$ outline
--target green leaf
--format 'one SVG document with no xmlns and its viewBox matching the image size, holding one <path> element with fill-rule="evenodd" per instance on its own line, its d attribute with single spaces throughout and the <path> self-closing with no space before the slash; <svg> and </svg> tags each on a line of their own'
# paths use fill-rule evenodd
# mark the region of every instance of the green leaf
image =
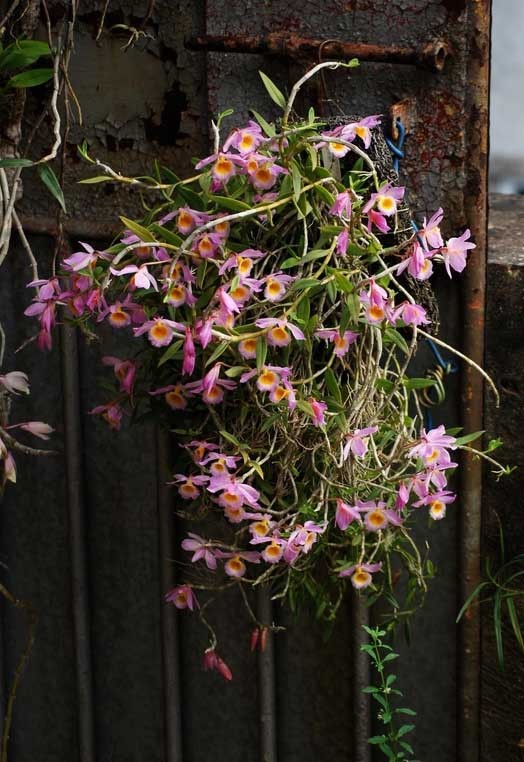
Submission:
<svg viewBox="0 0 524 762">
<path fill-rule="evenodd" d="M 296 257 L 292 257 L 287 259 L 280 265 L 280 270 L 288 269 L 292 267 L 296 266 L 301 263 L 302 260 Z"/>
<path fill-rule="evenodd" d="M 296 281 L 290 286 L 289 292 L 293 291 L 302 290 L 306 289 L 311 287 L 320 285 L 318 280 L 314 278 L 304 278 Z"/>
<path fill-rule="evenodd" d="M 291 164 L 291 170 L 293 186 L 293 196 L 295 201 L 298 202 L 299 201 L 302 187 L 302 176 L 299 168 L 294 160 Z"/>
<path fill-rule="evenodd" d="M 234 198 L 214 195 L 210 195 L 210 200 L 217 204 L 219 206 L 225 209 L 235 212 L 244 211 L 249 211 L 252 207 L 246 203 L 240 200 Z"/>
<path fill-rule="evenodd" d="M 26 167 L 32 166 L 33 162 L 31 160 L 22 158 L 16 158 L 8 158 L 0 159 L 0 168 Z"/>
<path fill-rule="evenodd" d="M 510 620 L 513 630 L 516 639 L 522 651 L 524 651 L 524 642 L 520 625 L 514 601 L 512 597 L 508 597 L 506 600 L 506 603 Z"/>
<path fill-rule="evenodd" d="M 405 340 L 398 331 L 392 328 L 387 328 L 384 332 L 383 340 L 385 345 L 392 343 L 396 345 L 402 351 L 407 355 L 409 353 L 409 349 L 407 344 Z"/>
<path fill-rule="evenodd" d="M 283 109 L 287 108 L 286 107 L 286 99 L 282 92 L 279 89 L 265 73 L 259 70 L 259 74 L 266 89 L 271 99 L 279 106 Z"/>
<path fill-rule="evenodd" d="M 174 357 L 181 349 L 183 344 L 183 340 L 178 340 L 170 345 L 166 351 L 161 356 L 158 363 L 158 367 L 162 366 L 165 363 Z"/>
<path fill-rule="evenodd" d="M 53 76 L 53 69 L 49 68 L 44 68 L 40 69 L 34 69 L 17 74 L 9 79 L 6 86 L 10 88 L 28 88 L 38 86 L 50 80 Z"/>
<path fill-rule="evenodd" d="M 182 243 L 182 238 L 178 235 L 172 231 L 168 230 L 165 226 L 152 223 L 149 227 L 150 231 L 155 234 L 156 240 L 160 243 L 164 242 L 171 245 L 176 246 L 180 246 Z"/>
<path fill-rule="evenodd" d="M 402 726 L 398 730 L 397 734 L 397 738 L 399 738 L 405 735 L 410 732 L 415 728 L 415 724 L 406 724 Z"/>
<path fill-rule="evenodd" d="M 221 341 L 218 345 L 205 363 L 206 367 L 212 363 L 216 360 L 228 349 L 229 345 L 229 341 Z"/>
<path fill-rule="evenodd" d="M 336 378 L 334 373 L 331 368 L 326 368 L 325 375 L 326 385 L 328 389 L 331 394 L 339 404 L 342 404 L 342 398 L 339 385 Z"/>
<path fill-rule="evenodd" d="M 41 57 L 50 55 L 51 51 L 48 44 L 44 42 L 33 40 L 20 40 L 8 45 L 0 55 L 0 69 L 9 69 L 24 68 L 33 64 Z"/>
<path fill-rule="evenodd" d="M 107 176 L 93 176 L 95 177 L 86 178 L 77 182 L 80 184 L 95 184 L 105 182 L 114 182 L 114 180 Z"/>
<path fill-rule="evenodd" d="M 37 167 L 38 173 L 42 181 L 51 193 L 53 197 L 57 200 L 64 212 L 66 212 L 66 207 L 63 193 L 58 180 L 52 168 L 47 164 L 42 164 Z"/>
<path fill-rule="evenodd" d="M 250 113 L 251 113 L 262 128 L 268 137 L 273 137 L 277 134 L 274 126 L 267 122 L 258 112 L 253 109 L 250 109 Z"/>
<path fill-rule="evenodd" d="M 242 445 L 237 438 L 233 435 L 224 430 L 220 430 L 219 433 L 225 440 L 235 445 L 237 448 L 242 449 Z"/>
<path fill-rule="evenodd" d="M 225 371 L 225 375 L 229 378 L 233 378 L 237 377 L 246 370 L 245 366 L 233 366 Z"/>
<path fill-rule="evenodd" d="M 176 192 L 182 199 L 186 203 L 192 208 L 200 211 L 204 211 L 205 205 L 203 200 L 199 194 L 184 185 L 177 185 L 176 188 Z"/>
<path fill-rule="evenodd" d="M 395 710 L 398 713 L 405 714 L 411 716 L 416 716 L 417 712 L 409 708 L 399 708 Z"/>
<path fill-rule="evenodd" d="M 493 620 L 496 644 L 497 655 L 500 667 L 503 668 L 504 664 L 503 644 L 502 633 L 502 623 L 501 614 L 502 594 L 500 588 L 496 593 L 494 597 L 493 616 Z"/>
<path fill-rule="evenodd" d="M 368 743 L 373 745 L 382 744 L 386 742 L 387 740 L 387 736 L 383 735 L 378 735 L 380 736 L 375 736 L 371 737 L 368 739 Z"/>
<path fill-rule="evenodd" d="M 123 216 L 120 216 L 120 219 L 127 229 L 128 229 L 136 235 L 137 235 L 140 240 L 144 242 L 156 242 L 156 238 L 152 235 L 148 229 L 135 221 Z"/>
<path fill-rule="evenodd" d="M 476 597 L 477 598 L 482 590 L 484 588 L 490 584 L 489 582 L 482 582 L 476 587 L 468 597 L 463 605 L 460 610 L 457 616 L 456 620 L 457 624 Z"/>
<path fill-rule="evenodd" d="M 458 445 L 463 445 L 473 441 L 481 437 L 485 430 L 482 430 L 457 438 L 455 444 Z"/>
<path fill-rule="evenodd" d="M 353 293 L 354 290 L 352 285 L 345 275 L 339 272 L 335 272 L 335 282 L 339 290 L 347 294 Z"/>
<path fill-rule="evenodd" d="M 267 344 L 263 337 L 259 337 L 257 341 L 256 350 L 256 361 L 257 369 L 260 370 L 264 365 L 266 360 L 267 354 Z"/>
<path fill-rule="evenodd" d="M 413 390 L 427 388 L 431 387 L 435 385 L 435 379 L 417 378 L 412 378 L 404 381 L 403 382 L 404 387 L 408 390 Z"/>
</svg>

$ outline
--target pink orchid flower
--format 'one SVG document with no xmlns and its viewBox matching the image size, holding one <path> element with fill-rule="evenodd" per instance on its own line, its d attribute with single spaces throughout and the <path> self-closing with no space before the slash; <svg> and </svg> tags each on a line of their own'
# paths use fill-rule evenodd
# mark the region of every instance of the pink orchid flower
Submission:
<svg viewBox="0 0 524 762">
<path fill-rule="evenodd" d="M 218 452 L 210 452 L 201 462 L 201 466 L 207 466 L 213 475 L 218 476 L 225 474 L 227 474 L 230 469 L 236 469 L 237 463 L 242 459 L 238 456 L 231 456 Z"/>
<path fill-rule="evenodd" d="M 378 431 L 378 426 L 372 426 L 366 428 L 353 430 L 355 431 L 346 435 L 346 441 L 343 450 L 343 461 L 346 461 L 351 453 L 356 457 L 361 457 L 365 456 L 368 450 L 368 445 L 369 437 Z"/>
<path fill-rule="evenodd" d="M 433 272 L 433 264 L 431 259 L 436 252 L 433 250 L 424 250 L 419 243 L 415 242 L 410 254 L 400 262 L 396 269 L 397 276 L 406 269 L 411 276 L 421 281 L 429 279 Z"/>
<path fill-rule="evenodd" d="M 187 384 L 187 388 L 193 393 L 202 393 L 202 399 L 207 404 L 219 404 L 223 399 L 223 389 L 231 390 L 236 388 L 236 382 L 231 380 L 221 379 L 220 374 L 222 363 L 216 363 L 206 374 L 201 380 Z"/>
<path fill-rule="evenodd" d="M 192 611 L 200 606 L 190 585 L 178 585 L 165 595 L 165 601 L 172 603 L 176 608 L 181 610 L 186 609 Z"/>
<path fill-rule="evenodd" d="M 441 425 L 435 429 L 432 429 L 426 433 L 425 429 L 422 429 L 419 441 L 408 453 L 409 458 L 417 457 L 422 459 L 425 466 L 431 467 L 435 465 L 449 464 L 451 460 L 447 449 L 456 450 L 456 441 L 455 437 L 445 434 L 445 426 Z"/>
<path fill-rule="evenodd" d="M 359 295 L 360 302 L 366 307 L 366 319 L 371 323 L 376 324 L 382 322 L 387 315 L 388 297 L 387 291 L 372 280 L 369 288 L 367 292 L 361 291 Z"/>
<path fill-rule="evenodd" d="M 224 152 L 227 152 L 231 146 L 237 149 L 241 155 L 245 155 L 255 151 L 262 142 L 266 139 L 260 127 L 256 122 L 249 120 L 247 126 L 243 128 L 237 128 L 232 131 L 224 143 L 223 148 Z"/>
<path fill-rule="evenodd" d="M 236 268 L 239 279 L 249 276 L 255 260 L 257 260 L 268 255 L 266 253 L 258 250 L 250 249 L 246 249 L 239 253 L 233 254 L 226 259 L 219 269 L 219 274 L 223 275 L 231 269 Z"/>
<path fill-rule="evenodd" d="M 325 425 L 325 418 L 324 414 L 327 409 L 327 404 L 321 401 L 316 400 L 315 398 L 311 397 L 308 401 L 312 409 L 313 425 L 319 427 Z"/>
<path fill-rule="evenodd" d="M 368 219 L 367 228 L 370 233 L 374 225 L 380 232 L 385 233 L 390 232 L 390 228 L 384 215 L 370 208 L 367 213 Z"/>
<path fill-rule="evenodd" d="M 443 209 L 439 208 L 430 218 L 427 222 L 425 217 L 421 229 L 417 231 L 417 236 L 426 250 L 441 248 L 444 244 L 440 231 L 440 227 L 444 214 Z"/>
<path fill-rule="evenodd" d="M 411 325 L 415 326 L 428 324 L 431 322 L 427 317 L 425 309 L 420 305 L 405 301 L 392 312 L 389 317 L 390 320 L 394 325 L 400 318 L 405 325 Z"/>
<path fill-rule="evenodd" d="M 193 294 L 190 286 L 179 282 L 176 282 L 167 288 L 166 303 L 173 307 L 178 308 L 184 305 L 193 306 L 196 304 L 197 300 Z"/>
<path fill-rule="evenodd" d="M 192 246 L 192 251 L 196 252 L 203 259 L 213 259 L 217 253 L 221 248 L 223 244 L 223 239 L 219 234 L 212 232 L 214 233 L 206 233 L 196 238 Z"/>
<path fill-rule="evenodd" d="M 332 342 L 334 345 L 334 354 L 337 356 L 342 357 L 346 355 L 350 347 L 358 338 L 359 334 L 348 330 L 341 335 L 340 330 L 336 328 L 332 329 L 319 329 L 314 332 L 316 337 Z"/>
<path fill-rule="evenodd" d="M 241 507 L 244 505 L 248 505 L 253 508 L 260 509 L 258 502 L 260 494 L 255 488 L 238 480 L 233 476 L 227 474 L 217 476 L 213 475 L 210 479 L 207 489 L 211 494 L 221 493 L 218 498 L 218 504 L 224 507 Z"/>
<path fill-rule="evenodd" d="M 296 394 L 292 385 L 286 379 L 281 379 L 277 386 L 270 390 L 269 395 L 271 402 L 277 404 L 285 400 L 288 405 L 288 410 L 293 411 L 296 407 Z"/>
<path fill-rule="evenodd" d="M 329 208 L 329 214 L 345 220 L 350 220 L 352 211 L 352 201 L 350 193 L 347 190 L 336 195 L 333 205 Z"/>
<path fill-rule="evenodd" d="M 192 375 L 195 368 L 196 357 L 195 346 L 194 344 L 192 330 L 190 326 L 186 326 L 183 348 L 183 356 L 182 375 Z"/>
<path fill-rule="evenodd" d="M 200 496 L 200 491 L 198 488 L 209 483 L 209 476 L 205 475 L 200 475 L 188 476 L 184 474 L 174 474 L 172 482 L 168 482 L 168 484 L 179 484 L 178 491 L 179 495 L 185 500 L 192 500 Z"/>
<path fill-rule="evenodd" d="M 97 406 L 90 411 L 90 414 L 100 414 L 112 430 L 120 430 L 123 415 L 123 411 L 119 404 L 115 402 L 111 402 L 106 404 Z"/>
<path fill-rule="evenodd" d="M 121 360 L 118 358 L 110 356 L 106 356 L 101 359 L 103 364 L 113 367 L 115 375 L 120 383 L 120 390 L 130 395 L 132 391 L 137 371 L 137 364 L 130 360 Z"/>
<path fill-rule="evenodd" d="M 226 663 L 218 656 L 213 648 L 210 648 L 205 651 L 203 661 L 203 667 L 204 671 L 215 671 L 222 676 L 221 677 L 227 681 L 231 681 L 233 678 L 232 672 Z"/>
<path fill-rule="evenodd" d="M 415 507 L 426 506 L 426 504 L 430 508 L 429 513 L 430 517 L 435 520 L 440 520 L 445 517 L 447 504 L 453 503 L 456 499 L 456 494 L 447 490 L 442 490 L 426 496 L 413 504 Z"/>
<path fill-rule="evenodd" d="M 397 510 L 386 508 L 384 502 L 380 501 L 376 504 L 372 503 L 363 504 L 362 510 L 365 511 L 364 525 L 369 532 L 377 532 L 384 529 L 390 524 L 394 526 L 400 526 L 403 522 L 403 518 Z"/>
<path fill-rule="evenodd" d="M 188 532 L 188 537 L 182 541 L 181 546 L 183 549 L 189 552 L 194 552 L 190 562 L 195 563 L 202 559 L 205 561 L 206 565 L 209 569 L 214 570 L 217 568 L 217 562 L 215 556 L 215 552 L 206 540 L 194 533 Z"/>
<path fill-rule="evenodd" d="M 338 497 L 337 499 L 337 505 L 335 517 L 335 524 L 341 531 L 345 531 L 350 524 L 355 520 L 359 522 L 362 521 L 359 508 L 356 506 L 351 506 Z"/>
<path fill-rule="evenodd" d="M 372 209 L 376 207 L 379 213 L 385 216 L 392 216 L 397 212 L 398 204 L 404 197 L 405 191 L 405 187 L 396 187 L 389 183 L 385 183 L 376 193 L 372 193 L 369 199 L 362 209 L 362 213 L 366 214 Z"/>
<path fill-rule="evenodd" d="M 305 337 L 302 331 L 295 325 L 291 323 L 284 318 L 280 319 L 270 318 L 263 318 L 256 321 L 255 324 L 257 327 L 270 329 L 266 335 L 267 345 L 280 347 L 287 346 L 291 341 L 291 336 L 298 341 L 304 341 Z"/>
<path fill-rule="evenodd" d="M 335 252 L 338 256 L 346 256 L 349 240 L 349 232 L 348 228 L 344 228 L 344 229 L 337 237 Z"/>
<path fill-rule="evenodd" d="M 313 545 L 317 540 L 319 536 L 325 532 L 327 524 L 317 524 L 309 519 L 302 525 L 298 525 L 288 538 L 288 544 L 291 544 L 300 548 L 303 553 L 307 554 L 311 549 Z"/>
<path fill-rule="evenodd" d="M 288 170 L 272 161 L 266 157 L 262 157 L 258 160 L 251 156 L 246 165 L 248 176 L 251 183 L 256 190 L 262 191 L 271 189 L 277 181 L 280 174 L 289 174 Z"/>
<path fill-rule="evenodd" d="M 9 429 L 14 428 L 20 428 L 43 440 L 49 440 L 50 436 L 54 431 L 52 427 L 45 423 L 40 421 L 32 421 L 26 423 L 18 424 L 6 427 Z"/>
<path fill-rule="evenodd" d="M 28 375 L 23 372 L 17 371 L 13 371 L 4 375 L 0 375 L 0 386 L 3 386 L 5 390 L 12 394 L 29 394 L 30 391 Z"/>
<path fill-rule="evenodd" d="M 144 323 L 138 328 L 133 328 L 134 336 L 140 336 L 146 333 L 151 344 L 156 347 L 161 347 L 169 345 L 173 339 L 177 330 L 177 335 L 181 338 L 185 336 L 186 326 L 178 322 L 163 318 L 157 317 Z"/>
<path fill-rule="evenodd" d="M 174 410 L 181 410 L 187 408 L 188 403 L 186 398 L 192 394 L 181 384 L 177 384 L 175 385 L 168 385 L 149 392 L 150 396 L 155 396 L 163 394 L 165 401 L 170 408 Z"/>
<path fill-rule="evenodd" d="M 141 289 L 147 290 L 152 287 L 156 291 L 158 291 L 158 285 L 156 279 L 149 271 L 146 264 L 140 266 L 132 265 L 125 265 L 121 270 L 111 267 L 110 269 L 111 273 L 116 276 L 121 276 L 129 274 L 134 274 L 129 283 L 130 290 Z"/>
<path fill-rule="evenodd" d="M 358 590 L 368 587 L 372 582 L 372 574 L 381 571 L 382 567 L 382 562 L 371 564 L 356 564 L 340 572 L 338 576 L 341 577 L 351 577 L 351 582 L 354 588 Z"/>
<path fill-rule="evenodd" d="M 179 209 L 177 215 L 177 221 L 176 223 L 178 231 L 183 235 L 187 235 L 192 232 L 195 228 L 204 224 L 210 220 L 210 216 L 186 206 Z"/>
<path fill-rule="evenodd" d="M 66 258 L 63 261 L 67 268 L 75 272 L 93 267 L 99 257 L 99 253 L 91 245 L 81 242 L 79 243 L 84 247 L 85 251 L 81 252 L 77 252 Z"/>
<path fill-rule="evenodd" d="M 289 276 L 279 271 L 266 276 L 265 283 L 264 297 L 269 301 L 275 303 L 281 300 L 285 295 L 288 286 L 296 279 L 294 276 Z"/>
<path fill-rule="evenodd" d="M 446 270 L 451 279 L 451 268 L 459 273 L 463 271 L 466 265 L 467 255 L 467 251 L 477 248 L 475 244 L 469 240 L 471 234 L 469 228 L 459 237 L 451 238 L 447 241 L 446 245 L 442 250 L 442 255 Z"/>
<path fill-rule="evenodd" d="M 291 374 L 291 369 L 287 367 L 269 365 L 265 365 L 260 370 L 254 369 L 241 375 L 240 379 L 240 383 L 246 383 L 257 375 L 257 388 L 263 392 L 270 392 L 276 388 L 282 381 L 289 381 Z"/>
<path fill-rule="evenodd" d="M 212 155 L 201 160 L 195 165 L 195 169 L 199 170 L 213 163 L 211 172 L 213 178 L 216 182 L 218 187 L 225 185 L 237 172 L 239 166 L 242 170 L 245 166 L 245 161 L 240 157 L 230 153 L 221 153 Z"/>
<path fill-rule="evenodd" d="M 260 554 L 256 551 L 240 551 L 226 552 L 219 550 L 216 553 L 217 558 L 228 559 L 224 565 L 225 573 L 229 576 L 237 578 L 243 577 L 247 570 L 244 561 L 257 564 L 260 563 Z"/>
</svg>

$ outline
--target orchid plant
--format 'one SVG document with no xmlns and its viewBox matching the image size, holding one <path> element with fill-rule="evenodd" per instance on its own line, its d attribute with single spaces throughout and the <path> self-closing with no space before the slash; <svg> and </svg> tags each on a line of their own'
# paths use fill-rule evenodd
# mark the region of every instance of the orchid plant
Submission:
<svg viewBox="0 0 524 762">
<path fill-rule="evenodd" d="M 294 101 L 302 85 L 322 68 L 354 65 L 329 62 L 316 66 L 294 86 L 289 99 L 263 74 L 267 92 L 283 113 L 278 123 L 269 122 L 256 112 L 245 126 L 233 128 L 222 142 L 221 128 L 227 111 L 213 125 L 214 153 L 195 164 L 196 175 L 183 180 L 159 165 L 151 177 L 128 178 L 91 157 L 85 145 L 81 155 L 103 172 L 86 182 L 125 182 L 158 199 L 138 221 L 122 217 L 123 234 L 104 251 L 84 242 L 81 250 L 64 258 L 58 274 L 31 284 L 38 292 L 25 314 L 39 319 L 38 345 L 50 350 L 58 309 L 92 339 L 107 324 L 119 335 L 133 336 L 137 348 L 131 355 L 103 357 L 114 378 L 113 391 L 92 411 L 117 432 L 123 423 L 152 415 L 177 435 L 177 469 L 172 479 L 179 515 L 196 523 L 213 518 L 216 533 L 189 532 L 182 542 L 188 578 L 167 594 L 166 601 L 201 616 L 211 635 L 203 664 L 230 680 L 232 671 L 216 653 L 217 638 L 205 613 L 216 592 L 238 585 L 252 617 L 248 589 L 268 585 L 274 599 L 287 599 L 293 608 L 304 598 L 313 597 L 318 615 L 332 620 L 350 584 L 371 599 L 388 596 L 397 619 L 423 597 L 433 566 L 420 552 L 411 534 L 416 516 L 424 511 L 432 523 L 442 520 L 456 495 L 448 488 L 448 478 L 457 465 L 451 455 L 473 438 L 459 437 L 440 426 L 426 431 L 418 392 L 435 381 L 410 377 L 410 365 L 420 339 L 427 337 L 428 313 L 411 293 L 413 280 L 427 280 L 435 267 L 444 266 L 449 276 L 462 272 L 473 244 L 468 230 L 445 241 L 440 230 L 444 212 L 440 208 L 399 244 L 394 238 L 405 189 L 381 178 L 368 152 L 381 117 L 371 116 L 330 128 L 311 109 L 305 119 L 294 114 Z M 395 581 L 403 568 L 408 581 L 405 611 L 395 597 Z M 251 647 L 263 647 L 268 631 L 257 621 Z"/>
</svg>

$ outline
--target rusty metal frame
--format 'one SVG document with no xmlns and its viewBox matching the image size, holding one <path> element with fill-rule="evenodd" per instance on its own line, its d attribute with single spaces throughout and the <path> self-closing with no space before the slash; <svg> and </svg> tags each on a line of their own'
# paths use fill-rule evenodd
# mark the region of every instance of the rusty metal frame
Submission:
<svg viewBox="0 0 524 762">
<path fill-rule="evenodd" d="M 469 0 L 467 27 L 469 31 L 466 104 L 467 180 L 465 195 L 465 215 L 477 248 L 472 256 L 463 281 L 463 344 L 465 353 L 478 364 L 483 365 L 486 297 L 487 232 L 487 193 L 491 0 Z M 481 661 L 480 616 L 477 608 L 471 608 L 461 622 L 458 635 L 457 661 L 458 671 L 458 714 L 457 759 L 466 762 L 476 762 L 480 757 L 480 682 Z M 461 463 L 459 561 L 459 606 L 463 603 L 481 580 L 482 462 L 466 452 Z M 483 429 L 484 386 L 482 377 L 469 365 L 465 365 L 462 372 L 461 400 L 462 404 L 462 424 L 467 432 Z"/>
</svg>

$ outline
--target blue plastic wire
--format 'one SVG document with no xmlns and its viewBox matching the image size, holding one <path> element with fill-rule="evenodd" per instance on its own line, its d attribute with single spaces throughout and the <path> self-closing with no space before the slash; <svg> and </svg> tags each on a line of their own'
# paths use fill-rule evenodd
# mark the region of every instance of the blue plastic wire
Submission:
<svg viewBox="0 0 524 762">
<path fill-rule="evenodd" d="M 393 162 L 394 171 L 399 172 L 400 160 L 404 158 L 403 144 L 405 140 L 406 130 L 399 116 L 396 120 L 396 125 L 399 135 L 397 144 L 393 143 L 393 141 L 387 137 L 385 138 L 388 146 L 394 155 Z"/>
</svg>

